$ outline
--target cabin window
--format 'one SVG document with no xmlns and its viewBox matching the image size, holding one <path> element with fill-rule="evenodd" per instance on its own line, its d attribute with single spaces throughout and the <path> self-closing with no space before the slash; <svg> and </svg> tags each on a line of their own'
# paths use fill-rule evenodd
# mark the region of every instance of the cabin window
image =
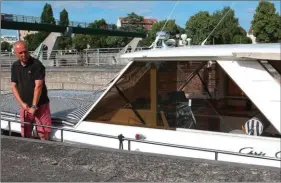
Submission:
<svg viewBox="0 0 281 183">
<path fill-rule="evenodd" d="M 234 130 L 239 129 L 251 118 L 259 111 L 255 108 L 251 101 L 245 96 L 239 88 L 216 63 L 211 67 L 207 67 L 207 61 L 203 62 L 177 62 L 173 61 L 163 62 L 146 62 L 135 62 L 123 73 L 121 77 L 105 95 L 101 100 L 89 114 L 85 120 L 105 123 L 152 128 L 162 128 L 172 130 L 179 128 L 221 132 L 229 133 Z"/>
</svg>

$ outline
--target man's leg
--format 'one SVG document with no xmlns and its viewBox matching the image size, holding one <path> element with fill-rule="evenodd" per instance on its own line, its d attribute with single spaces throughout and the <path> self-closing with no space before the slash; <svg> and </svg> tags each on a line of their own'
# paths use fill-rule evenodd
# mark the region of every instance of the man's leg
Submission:
<svg viewBox="0 0 281 183">
<path fill-rule="evenodd" d="M 35 118 L 36 124 L 44 125 L 48 126 L 52 126 L 51 116 L 50 109 L 50 105 L 48 104 L 44 104 L 39 107 L 35 113 Z M 39 136 L 41 140 L 49 140 L 50 138 L 50 133 L 52 129 L 50 128 L 37 126 L 37 131 Z"/>
<path fill-rule="evenodd" d="M 27 124 L 21 123 L 21 136 L 27 138 L 31 138 L 32 136 L 33 125 L 31 124 Z M 23 122 L 28 122 L 33 123 L 34 121 L 34 117 L 26 111 L 21 108 L 20 111 L 20 121 Z"/>
</svg>

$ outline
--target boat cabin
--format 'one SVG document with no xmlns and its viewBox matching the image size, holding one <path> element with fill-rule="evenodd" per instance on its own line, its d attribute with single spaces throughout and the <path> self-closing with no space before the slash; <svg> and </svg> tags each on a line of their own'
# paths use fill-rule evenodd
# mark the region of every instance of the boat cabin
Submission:
<svg viewBox="0 0 281 183">
<path fill-rule="evenodd" d="M 189 129 L 231 133 L 243 133 L 242 128 L 248 120 L 260 114 L 265 116 L 264 124 L 268 123 L 269 127 L 264 129 L 263 136 L 280 137 L 280 75 L 281 67 L 280 56 L 276 55 L 276 51 L 279 46 L 272 44 L 272 53 L 266 56 L 262 52 L 269 52 L 258 45 L 244 45 L 239 50 L 239 45 L 233 46 L 196 46 L 181 48 L 159 49 L 147 51 L 141 51 L 134 53 L 125 54 L 123 58 L 131 58 L 131 62 L 123 70 L 110 84 L 106 91 L 87 113 L 82 120 L 87 121 L 133 126 L 171 130 L 184 129 Z M 279 106 L 279 124 L 277 115 L 269 120 L 268 116 L 270 111 L 264 110 L 260 105 L 270 105 L 264 101 L 258 101 L 258 97 L 265 99 L 270 96 L 270 93 L 266 94 L 265 91 L 255 91 L 259 86 L 261 90 L 266 90 L 265 86 L 271 86 L 274 93 L 270 97 L 276 97 L 276 101 L 272 107 L 277 111 L 274 107 L 278 102 Z M 257 83 L 253 78 L 262 76 L 269 81 L 262 83 Z M 259 59 L 262 54 L 265 58 Z M 236 71 L 233 74 L 231 70 Z M 240 76 L 244 74 L 244 78 Z M 254 96 L 256 94 L 260 96 Z"/>
</svg>

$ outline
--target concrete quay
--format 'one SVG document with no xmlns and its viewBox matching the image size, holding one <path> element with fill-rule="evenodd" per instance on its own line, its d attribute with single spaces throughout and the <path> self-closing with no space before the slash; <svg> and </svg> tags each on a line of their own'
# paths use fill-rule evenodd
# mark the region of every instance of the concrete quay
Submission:
<svg viewBox="0 0 281 183">
<path fill-rule="evenodd" d="M 49 141 L 47 142 L 30 139 L 25 139 L 18 137 L 11 137 L 1 135 L 1 181 L 6 182 L 31 182 L 36 181 L 45 182 L 49 181 L 56 182 L 88 182 L 92 181 L 113 182 L 191 182 L 213 182 L 217 181 L 224 182 L 281 182 L 280 169 L 267 167 L 237 164 L 233 163 L 212 161 L 206 160 L 176 157 L 137 152 L 131 152 L 98 147 L 94 146 L 78 145 L 73 145 Z"/>
</svg>

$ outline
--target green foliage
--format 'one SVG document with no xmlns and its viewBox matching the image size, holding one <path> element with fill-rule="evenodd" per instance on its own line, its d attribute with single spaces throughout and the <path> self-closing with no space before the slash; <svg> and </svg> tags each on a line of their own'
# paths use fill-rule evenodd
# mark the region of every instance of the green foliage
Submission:
<svg viewBox="0 0 281 183">
<path fill-rule="evenodd" d="M 253 33 L 256 38 L 256 41 L 262 43 L 279 42 L 277 41 L 281 39 L 281 19 L 276 10 L 273 3 L 269 2 L 260 2 L 257 8 L 252 21 L 252 25 Z"/>
<path fill-rule="evenodd" d="M 207 40 L 206 44 L 224 44 L 247 43 L 252 42 L 247 37 L 246 32 L 239 24 L 239 20 L 235 16 L 234 10 L 229 7 L 225 7 L 221 10 L 216 11 L 210 16 L 209 12 L 203 11 L 200 12 L 191 17 L 186 23 L 186 29 L 188 37 L 192 37 L 192 43 L 197 45 L 202 43 L 209 35 L 216 26 L 215 30 L 212 34 Z M 223 16 L 225 18 L 222 20 Z M 219 21 L 221 23 L 218 25 Z"/>
<path fill-rule="evenodd" d="M 79 51 L 80 51 L 87 48 L 88 39 L 89 38 L 85 35 L 77 34 L 79 35 L 75 35 L 72 41 L 74 45 L 74 48 L 78 50 Z"/>
<path fill-rule="evenodd" d="M 233 38 L 232 43 L 235 44 L 251 44 L 252 42 L 253 41 L 249 38 L 243 35 L 235 35 Z"/>
<path fill-rule="evenodd" d="M 216 29 L 209 38 L 205 44 L 248 44 L 252 42 L 250 38 L 247 37 L 247 33 L 239 24 L 239 20 L 235 16 L 234 10 L 229 7 L 224 7 L 223 9 L 216 11 L 212 14 L 206 11 L 201 11 L 190 17 L 186 24 L 184 29 L 177 25 L 175 20 L 169 20 L 163 30 L 169 32 L 171 38 L 175 38 L 176 34 L 181 34 L 186 33 L 188 37 L 192 38 L 192 44 L 201 44 L 213 30 L 216 25 Z M 281 39 L 281 16 L 277 13 L 273 4 L 269 2 L 261 2 L 257 8 L 252 23 L 253 32 L 256 37 L 258 42 L 276 42 Z M 104 36 L 99 35 L 95 36 L 89 35 L 77 35 L 73 38 L 67 37 L 62 37 L 59 42 L 59 49 L 71 49 L 73 43 L 76 49 L 81 50 L 86 49 L 88 43 L 93 48 L 124 47 L 133 39 L 128 37 Z M 165 19 L 153 25 L 151 31 L 147 32 L 146 31 L 143 23 L 144 17 L 143 17 L 133 12 L 124 17 L 127 22 L 121 29 L 131 31 L 142 31 L 147 33 L 147 37 L 141 41 L 138 46 L 150 46 L 156 37 L 156 33 L 162 29 L 166 21 Z M 36 34 L 26 35 L 25 40 L 30 50 L 35 50 L 43 40 L 50 34 L 45 32 L 40 32 Z M 56 22 L 53 16 L 53 11 L 50 4 L 46 3 L 41 14 L 41 23 L 56 24 Z M 109 26 L 104 19 L 99 19 L 89 24 L 88 28 L 109 29 L 116 30 L 117 26 L 113 24 Z M 60 18 L 59 25 L 64 26 L 69 25 L 69 19 L 67 9 L 63 9 L 60 13 Z M 226 12 L 229 12 L 221 23 L 222 16 L 225 16 Z M 217 25 L 220 21 L 221 25 Z"/>
<path fill-rule="evenodd" d="M 43 9 L 43 11 L 41 15 L 41 23 L 52 24 L 56 24 L 56 22 L 53 16 L 53 12 L 52 8 L 50 4 L 46 3 Z"/>
<path fill-rule="evenodd" d="M 109 36 L 106 39 L 106 47 L 113 48 L 124 47 L 133 39 L 131 38 L 125 37 Z"/>
<path fill-rule="evenodd" d="M 58 45 L 59 49 L 63 49 L 62 50 L 66 49 L 70 49 L 72 46 L 72 39 L 71 37 L 63 36 L 65 37 L 60 37 Z M 66 9 L 63 9 L 60 13 L 60 18 L 59 25 L 62 26 L 67 26 L 69 25 L 69 21 L 68 12 L 67 13 Z"/>
<path fill-rule="evenodd" d="M 50 33 L 43 32 L 39 32 L 34 34 L 30 34 L 26 36 L 25 35 L 24 41 L 25 41 L 27 45 L 29 50 L 31 50 L 31 51 L 36 49 L 44 40 L 48 35 Z"/>
<path fill-rule="evenodd" d="M 101 36 L 99 35 L 95 36 L 91 35 L 87 35 L 86 37 L 90 46 L 92 47 L 90 48 L 102 48 L 106 47 L 106 40 L 107 36 Z M 99 20 L 95 20 L 92 24 L 91 22 L 88 27 L 91 28 L 105 29 L 107 26 L 107 24 L 105 20 L 103 19 Z"/>
<path fill-rule="evenodd" d="M 48 32 L 39 32 L 34 34 L 30 34 L 26 36 L 25 35 L 24 41 L 25 41 L 27 45 L 29 50 L 35 50 L 46 38 L 49 34 Z M 55 24 L 55 20 L 53 16 L 53 13 L 52 8 L 50 4 L 46 3 L 43 9 L 41 16 L 41 21 L 42 23 L 51 24 Z"/>
<path fill-rule="evenodd" d="M 1 42 L 1 51 L 6 51 L 6 49 L 9 53 L 11 51 L 12 45 L 9 43 L 5 41 Z"/>
<path fill-rule="evenodd" d="M 213 20 L 211 15 L 206 11 L 201 11 L 196 14 L 190 17 L 190 18 L 186 23 L 186 31 L 187 37 L 193 38 L 192 39 L 191 43 L 197 45 L 202 43 L 203 41 L 213 29 Z M 206 44 L 210 43 L 210 40 L 212 39 L 209 39 Z"/>
<path fill-rule="evenodd" d="M 138 15 L 133 12 L 129 14 L 128 14 L 126 18 L 125 16 L 125 21 L 127 21 L 127 23 L 123 25 L 122 29 L 130 31 L 137 31 L 135 30 L 141 31 L 145 31 L 145 29 L 143 25 L 142 24 L 143 20 L 144 22 L 144 17 Z"/>
<path fill-rule="evenodd" d="M 69 25 L 69 21 L 68 12 L 65 10 L 67 9 L 63 9 L 60 13 L 60 18 L 59 25 L 62 26 L 68 26 Z"/>
<path fill-rule="evenodd" d="M 241 30 L 240 32 L 241 28 L 239 25 L 238 17 L 237 19 L 235 16 L 235 12 L 230 7 L 226 7 L 219 11 L 216 11 L 212 16 L 212 27 L 215 27 L 224 16 L 227 12 L 229 12 L 228 13 L 217 28 L 216 29 L 213 35 L 213 36 L 215 40 L 215 44 L 232 44 L 233 37 L 236 35 L 242 35 Z"/>
<path fill-rule="evenodd" d="M 105 29 L 107 25 L 106 21 L 103 19 L 99 20 L 95 20 L 94 22 L 90 23 L 88 27 L 91 28 Z"/>
<path fill-rule="evenodd" d="M 60 37 L 58 44 L 59 49 L 63 50 L 66 49 L 71 49 L 72 47 L 72 38 L 70 37 L 63 36 L 65 37 Z"/>
</svg>

